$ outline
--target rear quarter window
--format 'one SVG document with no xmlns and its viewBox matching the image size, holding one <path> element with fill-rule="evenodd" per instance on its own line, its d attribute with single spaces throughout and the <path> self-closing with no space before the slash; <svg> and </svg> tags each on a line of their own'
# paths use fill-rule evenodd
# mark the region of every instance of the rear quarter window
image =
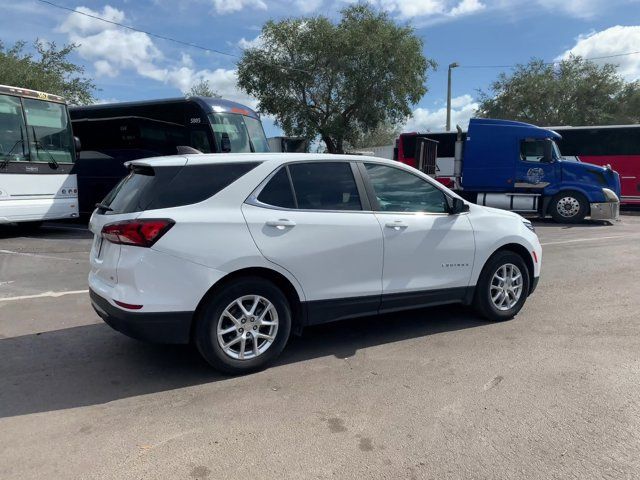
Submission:
<svg viewBox="0 0 640 480">
<path fill-rule="evenodd" d="M 110 208 L 105 214 L 111 214 L 132 213 L 147 210 L 177 207 L 201 202 L 213 196 L 237 180 L 258 165 L 258 162 L 211 164 L 180 167 L 136 167 L 110 192 L 102 203 Z"/>
<path fill-rule="evenodd" d="M 213 196 L 231 184 L 257 166 L 257 162 L 250 163 L 216 164 L 185 166 L 171 181 L 164 190 L 159 191 L 155 199 L 151 204 L 149 209 L 169 208 L 197 203 Z"/>
</svg>

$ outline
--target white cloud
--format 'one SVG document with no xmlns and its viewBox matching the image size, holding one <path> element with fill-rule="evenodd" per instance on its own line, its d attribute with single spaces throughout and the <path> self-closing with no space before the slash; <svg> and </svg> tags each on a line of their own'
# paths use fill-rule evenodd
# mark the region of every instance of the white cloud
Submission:
<svg viewBox="0 0 640 480">
<path fill-rule="evenodd" d="M 479 0 L 367 0 L 373 5 L 398 16 L 403 19 L 423 17 L 438 17 L 442 19 L 452 18 L 479 12 L 485 9 L 486 5 Z"/>
<path fill-rule="evenodd" d="M 405 125 L 403 131 L 416 131 L 420 132 L 431 131 L 444 131 L 446 120 L 446 107 L 436 108 L 438 109 L 419 108 L 415 109 L 412 115 Z M 474 101 L 471 95 L 466 94 L 458 97 L 452 98 L 451 121 L 452 129 L 458 123 L 463 129 L 467 128 L 469 121 L 473 116 L 478 107 L 478 103 Z"/>
<path fill-rule="evenodd" d="M 197 69 L 192 58 L 187 53 L 181 53 L 179 61 L 172 63 L 166 58 L 147 34 L 123 29 L 117 26 L 75 14 L 70 14 L 58 30 L 67 34 L 70 41 L 79 45 L 77 51 L 82 58 L 93 62 L 97 77 L 105 76 L 115 77 L 122 71 L 132 71 L 143 77 L 174 86 L 185 94 L 195 83 L 204 80 L 209 81 L 211 87 L 226 99 L 234 100 L 252 107 L 256 107 L 257 101 L 237 89 L 237 74 L 235 70 L 219 68 L 215 70 Z M 93 15 L 100 16 L 122 23 L 126 20 L 124 12 L 106 5 L 101 12 L 82 7 L 75 10 Z"/>
<path fill-rule="evenodd" d="M 449 14 L 452 16 L 466 15 L 478 12 L 485 9 L 487 6 L 478 0 L 462 0 L 458 5 L 450 10 Z"/>
<path fill-rule="evenodd" d="M 154 62 L 162 59 L 162 55 L 148 35 L 144 33 L 125 30 L 114 25 L 81 15 L 71 13 L 57 30 L 68 35 L 70 41 L 78 45 L 77 52 L 82 58 L 94 62 L 97 76 L 115 76 L 123 69 L 132 69 L 144 76 L 159 80 L 162 76 L 162 71 L 155 66 Z M 124 12 L 108 5 L 101 11 L 94 11 L 85 7 L 78 7 L 76 11 L 121 23 L 125 20 Z"/>
<path fill-rule="evenodd" d="M 607 56 L 636 51 L 640 51 L 640 26 L 622 26 L 618 25 L 601 31 L 579 36 L 574 46 L 559 56 L 557 60 L 566 58 L 571 54 L 588 58 Z M 619 72 L 626 80 L 631 81 L 640 79 L 640 54 L 602 59 L 593 61 L 601 64 L 612 63 L 619 66 Z"/>
<path fill-rule="evenodd" d="M 243 37 L 239 42 L 238 40 L 238 45 L 241 49 L 245 49 L 257 47 L 262 45 L 263 41 L 261 35 L 259 35 L 252 40 L 248 40 Z"/>
<path fill-rule="evenodd" d="M 213 5 L 216 13 L 221 14 L 227 14 L 237 12 L 249 7 L 258 9 L 263 10 L 267 10 L 267 4 L 262 0 L 212 0 Z"/>
<path fill-rule="evenodd" d="M 85 15 L 76 14 L 69 15 L 58 30 L 64 33 L 80 33 L 85 35 L 98 33 L 104 30 L 108 24 L 104 22 L 86 15 L 91 15 L 103 18 L 113 22 L 122 23 L 125 18 L 124 12 L 108 5 L 106 5 L 101 12 L 92 10 L 86 7 L 79 6 L 74 10 Z M 110 28 L 116 28 L 113 24 Z"/>
<path fill-rule="evenodd" d="M 419 20 L 421 26 L 454 20 L 460 17 L 487 12 L 504 15 L 519 16 L 539 15 L 541 11 L 559 15 L 583 19 L 592 18 L 608 9 L 615 8 L 619 9 L 630 8 L 638 4 L 638 0 L 365 0 L 376 7 L 384 10 L 401 19 L 414 19 Z M 346 3 L 353 3 L 357 0 L 341 0 Z"/>
<path fill-rule="evenodd" d="M 571 16 L 579 18 L 588 18 L 593 16 L 600 11 L 609 3 L 602 0 L 536 0 L 543 7 L 549 10 L 557 12 L 562 12 Z"/>
<path fill-rule="evenodd" d="M 295 0 L 295 4 L 298 9 L 304 14 L 308 14 L 313 12 L 319 9 L 323 5 L 323 0 Z"/>
<path fill-rule="evenodd" d="M 408 18 L 444 14 L 446 11 L 447 0 L 369 0 L 370 3 L 377 7 L 387 11 L 393 14 L 397 14 L 403 18 Z"/>
</svg>

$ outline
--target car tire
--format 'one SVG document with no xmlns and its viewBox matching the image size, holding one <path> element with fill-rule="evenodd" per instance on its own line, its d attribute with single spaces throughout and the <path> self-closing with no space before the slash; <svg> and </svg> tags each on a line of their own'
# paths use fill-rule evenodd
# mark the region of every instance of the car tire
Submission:
<svg viewBox="0 0 640 480">
<path fill-rule="evenodd" d="M 224 373 L 234 375 L 250 373 L 264 368 L 271 363 L 280 355 L 288 340 L 291 329 L 291 308 L 286 297 L 278 287 L 267 280 L 257 277 L 243 277 L 223 285 L 221 289 L 205 299 L 196 319 L 194 339 L 199 352 L 210 365 Z"/>
<path fill-rule="evenodd" d="M 498 251 L 486 263 L 480 275 L 474 294 L 474 305 L 479 314 L 490 321 L 502 321 L 511 319 L 521 310 L 529 293 L 530 285 L 529 271 L 525 262 L 520 255 L 510 251 Z M 520 282 L 513 281 L 516 274 L 520 274 Z M 505 282 L 501 283 L 500 278 L 505 278 Z"/>
<path fill-rule="evenodd" d="M 587 198 L 581 193 L 572 191 L 566 191 L 557 193 L 552 199 L 550 205 L 551 214 L 554 220 L 559 223 L 577 223 L 582 222 L 587 215 L 589 210 L 589 203 Z"/>
</svg>

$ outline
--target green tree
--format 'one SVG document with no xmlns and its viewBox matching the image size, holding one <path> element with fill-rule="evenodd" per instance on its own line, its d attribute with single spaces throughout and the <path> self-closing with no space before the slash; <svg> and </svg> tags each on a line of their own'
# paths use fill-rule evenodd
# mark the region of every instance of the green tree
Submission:
<svg viewBox="0 0 640 480">
<path fill-rule="evenodd" d="M 363 131 L 355 132 L 352 137 L 348 142 L 349 148 L 357 149 L 380 146 L 392 145 L 401 133 L 402 129 L 401 125 L 386 121 L 378 124 L 378 126 L 367 131 Z"/>
<path fill-rule="evenodd" d="M 536 58 L 525 65 L 518 65 L 510 76 L 502 72 L 491 85 L 490 90 L 480 92 L 478 115 L 484 117 L 516 120 L 542 125 L 587 125 L 629 123 L 636 123 L 640 121 L 640 82 L 626 83 L 617 72 L 617 66 L 610 64 L 600 65 L 580 57 L 573 56 L 555 64 L 548 64 Z"/>
<path fill-rule="evenodd" d="M 81 66 L 73 63 L 67 58 L 77 46 L 73 44 L 65 45 L 59 49 L 54 42 L 42 42 L 37 40 L 33 45 L 35 53 L 24 52 L 27 43 L 22 41 L 15 43 L 11 48 L 5 48 L 4 44 L 0 41 L 0 84 L 32 89 L 63 96 L 69 103 L 78 105 L 89 104 L 95 101 L 94 94 L 96 87 L 92 81 L 82 76 L 85 69 Z"/>
<path fill-rule="evenodd" d="M 423 56 L 423 43 L 414 33 L 413 28 L 396 24 L 386 13 L 379 12 L 364 4 L 358 4 L 342 9 L 340 21 L 336 24 L 322 16 L 269 21 L 262 28 L 260 45 L 245 50 L 238 66 L 238 85 L 259 101 L 258 110 L 274 116 L 277 124 L 290 136 L 303 136 L 313 140 L 320 136 L 330 153 L 343 152 L 346 142 L 353 141 L 364 132 L 374 131 L 381 123 L 399 124 L 411 113 L 411 105 L 417 103 L 427 90 L 425 86 L 428 68 L 435 68 L 435 63 Z"/>
<path fill-rule="evenodd" d="M 208 80 L 202 79 L 192 85 L 190 89 L 187 93 L 188 96 L 198 96 L 216 98 L 222 98 L 211 86 Z"/>
</svg>

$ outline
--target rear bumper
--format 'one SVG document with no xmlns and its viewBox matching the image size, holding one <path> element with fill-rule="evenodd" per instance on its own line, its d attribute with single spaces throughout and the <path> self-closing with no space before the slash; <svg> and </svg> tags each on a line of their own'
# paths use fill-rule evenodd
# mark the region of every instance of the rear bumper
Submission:
<svg viewBox="0 0 640 480">
<path fill-rule="evenodd" d="M 92 290 L 90 290 L 90 297 L 92 305 L 97 314 L 112 328 L 128 336 L 136 339 L 155 343 L 172 344 L 184 344 L 189 343 L 193 312 L 169 312 L 165 313 L 153 312 L 147 313 L 126 311 L 114 306 Z"/>
<path fill-rule="evenodd" d="M 592 220 L 615 220 L 619 219 L 620 202 L 603 202 L 601 203 L 591 203 L 590 206 L 591 211 L 590 216 Z"/>
</svg>

